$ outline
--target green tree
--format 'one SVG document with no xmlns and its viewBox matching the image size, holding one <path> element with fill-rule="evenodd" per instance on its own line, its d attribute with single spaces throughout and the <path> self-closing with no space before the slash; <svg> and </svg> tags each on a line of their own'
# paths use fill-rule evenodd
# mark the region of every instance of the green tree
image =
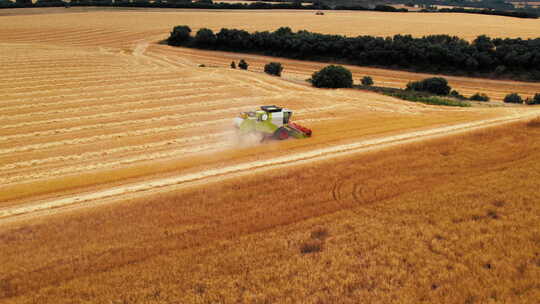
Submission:
<svg viewBox="0 0 540 304">
<path fill-rule="evenodd" d="M 531 98 L 527 98 L 525 101 L 526 104 L 531 105 L 536 105 L 540 104 L 540 93 L 538 93 L 534 95 L 535 96 Z"/>
<path fill-rule="evenodd" d="M 423 80 L 414 82 L 409 82 L 407 85 L 406 90 L 422 91 L 427 92 L 438 95 L 447 95 L 451 92 L 451 87 L 449 86 L 447 81 L 445 78 L 437 77 L 433 77 L 431 78 L 427 78 Z"/>
<path fill-rule="evenodd" d="M 212 30 L 211 30 L 207 28 L 201 28 L 201 29 L 197 31 L 195 38 L 195 43 L 202 46 L 212 46 L 214 45 L 216 41 L 216 37 Z"/>
<path fill-rule="evenodd" d="M 365 86 L 370 86 L 374 84 L 372 77 L 368 76 L 364 76 L 361 81 L 361 84 Z"/>
<path fill-rule="evenodd" d="M 170 34 L 170 36 L 168 39 L 168 43 L 171 45 L 180 45 L 186 42 L 191 38 L 190 34 L 191 30 L 189 26 L 175 26 Z"/>
<path fill-rule="evenodd" d="M 329 65 L 317 72 L 313 73 L 311 80 L 313 86 L 323 88 L 347 88 L 352 87 L 353 81 L 352 77 L 352 73 L 347 69 L 341 66 Z"/>
<path fill-rule="evenodd" d="M 497 66 L 494 72 L 496 73 L 494 74 L 500 75 L 506 72 L 506 67 L 504 65 L 500 65 L 498 66 Z"/>
<path fill-rule="evenodd" d="M 462 95 L 456 90 L 451 90 L 450 94 L 448 94 L 452 97 L 463 100 L 466 99 L 463 95 Z"/>
<path fill-rule="evenodd" d="M 486 101 L 486 102 L 490 100 L 489 96 L 483 93 L 476 93 L 469 98 L 469 99 L 473 101 Z"/>
<path fill-rule="evenodd" d="M 0 7 L 10 7 L 14 6 L 14 3 L 8 0 L 0 0 Z"/>
<path fill-rule="evenodd" d="M 533 98 L 533 104 L 540 104 L 540 93 L 536 93 Z"/>
<path fill-rule="evenodd" d="M 491 38 L 485 35 L 480 35 L 472 42 L 473 46 L 475 46 L 478 51 L 482 52 L 486 52 L 493 51 L 495 47 L 495 46 L 492 41 Z"/>
<path fill-rule="evenodd" d="M 16 0 L 16 4 L 18 4 L 20 6 L 31 6 L 33 5 L 32 0 Z"/>
<path fill-rule="evenodd" d="M 271 62 L 267 64 L 266 64 L 264 68 L 264 72 L 271 75 L 280 76 L 283 69 L 281 63 L 275 62 Z"/>
<path fill-rule="evenodd" d="M 506 95 L 504 99 L 504 102 L 507 103 L 512 103 L 521 104 L 523 103 L 523 99 L 522 98 L 519 94 L 515 93 L 511 93 L 507 95 Z"/>
<path fill-rule="evenodd" d="M 243 59 L 242 58 L 239 62 L 238 66 L 239 68 L 244 70 L 248 70 L 249 64 Z"/>
<path fill-rule="evenodd" d="M 275 34 L 280 36 L 291 35 L 292 33 L 292 31 L 290 27 L 281 27 L 274 32 Z"/>
<path fill-rule="evenodd" d="M 234 61 L 232 61 L 230 65 L 230 66 L 232 69 L 236 69 L 236 65 Z"/>
</svg>

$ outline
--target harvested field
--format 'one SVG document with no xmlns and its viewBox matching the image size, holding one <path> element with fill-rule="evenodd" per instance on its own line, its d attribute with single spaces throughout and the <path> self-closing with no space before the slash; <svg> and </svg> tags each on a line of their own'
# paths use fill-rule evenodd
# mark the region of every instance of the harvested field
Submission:
<svg viewBox="0 0 540 304">
<path fill-rule="evenodd" d="M 187 17 L 203 20 L 216 12 L 163 10 L 147 12 L 138 11 L 116 11 L 57 14 L 44 14 L 37 18 L 25 15 L 0 18 L 0 62 L 4 72 L 0 77 L 3 95 L 0 99 L 0 137 L 0 206 L 8 206 L 65 193 L 73 193 L 85 188 L 146 178 L 157 174 L 190 173 L 225 162 L 239 162 L 262 157 L 272 157 L 292 151 L 304 151 L 373 136 L 448 124 L 515 114 L 529 109 L 519 107 L 491 109 L 449 109 L 405 102 L 367 92 L 348 90 L 319 90 L 308 87 L 303 80 L 324 64 L 282 59 L 286 69 L 281 79 L 258 73 L 271 58 L 177 48 L 157 44 L 175 22 Z M 229 120 L 240 111 L 251 109 L 261 104 L 279 104 L 295 110 L 295 120 L 314 129 L 317 136 L 305 142 L 295 141 L 252 147 L 238 147 Z M 538 84 L 452 77 L 451 84 L 467 95 L 481 90 L 497 100 L 509 91 L 531 95 L 540 89 Z M 369 73 L 378 84 L 401 87 L 409 80 L 422 78 L 426 75 L 367 68 L 351 67 L 356 78 Z M 246 58 L 251 65 L 250 72 L 227 69 L 228 63 L 241 57 Z M 230 12 L 234 23 L 254 14 L 242 12 Z M 198 64 L 206 64 L 208 68 L 198 68 Z"/>
<path fill-rule="evenodd" d="M 224 163 L 237 163 L 260 158 L 270 158 L 294 151 L 300 152 L 371 137 L 430 127 L 524 113 L 531 109 L 525 107 L 452 109 L 415 104 L 367 92 L 351 90 L 319 90 L 311 88 L 303 80 L 324 64 L 283 60 L 286 69 L 281 79 L 259 73 L 270 58 L 265 57 L 175 48 L 157 43 L 177 21 L 187 17 L 203 20 L 216 12 L 163 10 L 147 12 L 137 10 L 75 13 L 9 16 L 0 18 L 0 62 L 4 72 L 0 77 L 3 95 L 0 99 L 0 137 L 0 206 L 8 206 L 112 184 L 138 180 L 158 175 L 195 172 Z M 251 109 L 262 104 L 279 104 L 295 110 L 295 120 L 314 129 L 317 136 L 307 141 L 292 141 L 253 147 L 238 146 L 230 121 L 240 111 Z M 466 93 L 481 91 L 496 99 L 511 91 L 531 95 L 540 89 L 539 84 L 457 78 L 451 78 L 451 84 Z M 408 80 L 421 78 L 428 75 L 352 67 L 357 79 L 363 74 L 371 74 L 377 83 L 389 86 L 403 86 Z M 241 57 L 245 57 L 252 66 L 249 72 L 228 69 L 228 63 Z M 234 23 L 254 13 L 231 12 Z"/>
</svg>

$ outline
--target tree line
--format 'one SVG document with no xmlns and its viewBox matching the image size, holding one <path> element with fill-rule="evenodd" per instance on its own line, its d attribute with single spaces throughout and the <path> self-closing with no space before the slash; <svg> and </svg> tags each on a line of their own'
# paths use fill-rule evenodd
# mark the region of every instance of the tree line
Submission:
<svg viewBox="0 0 540 304">
<path fill-rule="evenodd" d="M 427 12 L 450 13 L 467 13 L 472 14 L 493 15 L 510 17 L 523 18 L 530 18 L 534 19 L 538 18 L 538 13 L 531 11 L 522 11 L 524 10 L 516 11 L 512 10 L 506 11 L 507 10 L 482 9 L 468 9 L 460 7 L 453 8 L 442 8 L 433 10 L 429 9 L 424 9 L 420 12 Z"/>
<path fill-rule="evenodd" d="M 339 62 L 363 66 L 374 66 L 423 72 L 502 78 L 540 81 L 540 38 L 532 39 L 510 38 L 492 38 L 482 35 L 470 42 L 455 36 L 443 35 L 432 35 L 416 38 L 409 35 L 396 35 L 392 37 L 377 37 L 369 36 L 347 37 L 339 35 L 330 35 L 315 33 L 303 30 L 296 32 L 287 27 L 282 27 L 272 33 L 267 31 L 250 33 L 244 30 L 223 28 L 217 34 L 209 29 L 200 29 L 194 36 L 188 26 L 176 26 L 166 42 L 171 45 L 208 49 L 253 53 L 297 59 Z"/>
<path fill-rule="evenodd" d="M 61 0 L 39 0 L 34 3 L 30 0 L 17 0 L 14 2 L 7 0 L 0 0 L 0 8 L 33 7 L 101 6 L 122 7 L 141 7 L 164 8 L 183 8 L 206 9 L 287 9 L 310 10 L 344 10 L 367 11 L 396 12 L 409 12 L 406 8 L 398 8 L 388 5 L 377 5 L 372 8 L 359 5 L 344 5 L 330 6 L 320 1 L 315 1 L 304 6 L 301 1 L 296 0 L 287 2 L 275 3 L 269 3 L 254 1 L 247 3 L 234 3 L 214 2 L 211 0 L 199 0 L 194 2 L 191 0 L 159 0 L 151 2 L 148 0 L 73 0 L 69 2 Z M 499 15 L 511 17 L 526 18 L 538 18 L 538 14 L 534 12 L 493 10 L 489 9 L 476 10 L 472 9 L 457 8 L 455 9 L 426 9 L 421 12 L 442 12 L 471 13 L 493 15 Z"/>
<path fill-rule="evenodd" d="M 516 7 L 513 3 L 502 0 L 410 0 L 406 4 L 406 6 L 413 7 L 416 5 L 425 9 L 421 11 L 464 13 L 495 15 L 523 18 L 538 18 L 540 13 L 540 9 L 529 6 L 521 7 Z M 445 8 L 437 9 L 436 5 L 452 6 L 454 8 Z"/>
</svg>

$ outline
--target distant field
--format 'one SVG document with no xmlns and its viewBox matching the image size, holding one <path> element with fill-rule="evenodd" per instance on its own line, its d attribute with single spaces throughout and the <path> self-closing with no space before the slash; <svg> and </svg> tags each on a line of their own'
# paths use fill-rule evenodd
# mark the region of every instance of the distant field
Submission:
<svg viewBox="0 0 540 304">
<path fill-rule="evenodd" d="M 540 19 L 526 19 L 468 14 L 453 14 L 395 13 L 373 12 L 329 11 L 323 16 L 316 16 L 314 11 L 263 11 L 259 10 L 249 11 L 218 11 L 163 9 L 128 9 L 104 9 L 103 14 L 67 14 L 59 18 L 52 16 L 40 18 L 21 17 L 15 29 L 28 28 L 32 29 L 36 26 L 52 29 L 70 25 L 78 25 L 81 29 L 98 26 L 110 26 L 109 30 L 124 28 L 134 32 L 167 31 L 174 25 L 187 24 L 193 28 L 208 27 L 218 31 L 221 27 L 242 28 L 250 31 L 261 30 L 274 30 L 282 26 L 289 26 L 295 30 L 305 29 L 317 32 L 353 36 L 362 35 L 385 36 L 399 34 L 411 34 L 417 36 L 436 34 L 456 35 L 468 39 L 473 39 L 479 35 L 484 34 L 494 37 L 511 37 L 534 38 L 540 36 Z M 24 13 L 26 9 L 1 10 L 2 15 Z M 5 19 L 1 21 L 3 31 L 11 29 L 15 24 Z M 67 11 L 75 9 L 53 8 L 50 11 Z M 43 13 L 48 9 L 38 9 Z"/>
<path fill-rule="evenodd" d="M 528 5 L 532 7 L 536 8 L 540 7 L 540 2 L 536 2 L 532 1 L 530 2 L 526 1 L 528 2 L 510 2 L 516 7 L 526 7 L 524 6 Z"/>
</svg>

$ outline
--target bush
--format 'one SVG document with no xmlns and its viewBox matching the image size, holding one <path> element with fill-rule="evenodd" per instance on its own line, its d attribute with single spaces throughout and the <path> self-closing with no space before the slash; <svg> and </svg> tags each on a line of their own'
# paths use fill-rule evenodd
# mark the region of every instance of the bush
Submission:
<svg viewBox="0 0 540 304">
<path fill-rule="evenodd" d="M 201 28 L 196 34 L 195 38 L 195 42 L 197 45 L 204 46 L 212 46 L 214 45 L 216 41 L 216 37 L 212 30 L 205 28 Z"/>
<path fill-rule="evenodd" d="M 522 104 L 523 102 L 523 100 L 519 94 L 515 93 L 509 93 L 511 94 L 506 95 L 504 99 L 504 102 L 507 103 L 511 103 Z"/>
<path fill-rule="evenodd" d="M 532 105 L 539 104 L 540 104 L 540 93 L 537 93 L 537 95 L 536 93 L 532 99 L 532 103 L 531 103 Z"/>
<path fill-rule="evenodd" d="M 230 66 L 232 69 L 236 69 L 236 65 L 234 61 L 232 61 L 230 65 Z"/>
<path fill-rule="evenodd" d="M 432 105 L 454 106 L 461 107 L 471 107 L 470 103 L 455 100 L 441 97 L 433 96 L 426 96 L 411 94 L 405 91 L 403 92 L 385 93 L 385 95 L 396 97 L 401 99 L 415 102 L 419 102 Z"/>
<path fill-rule="evenodd" d="M 451 87 L 449 86 L 447 81 L 445 78 L 437 77 L 429 78 L 419 81 L 413 82 L 409 82 L 407 85 L 406 90 L 423 91 L 438 95 L 447 95 L 451 92 Z"/>
<path fill-rule="evenodd" d="M 456 90 L 451 90 L 450 94 L 449 94 L 450 96 L 458 99 L 464 100 L 467 99 Z"/>
<path fill-rule="evenodd" d="M 373 79 L 369 76 L 364 76 L 361 81 L 361 84 L 365 86 L 370 86 L 374 84 Z"/>
<path fill-rule="evenodd" d="M 238 66 L 239 68 L 244 70 L 248 70 L 249 64 L 245 61 L 243 60 L 245 59 L 241 59 L 239 62 Z"/>
<path fill-rule="evenodd" d="M 180 45 L 190 40 L 191 36 L 190 37 L 191 29 L 187 26 L 175 26 L 170 34 L 170 36 L 168 39 L 168 44 L 173 45 Z"/>
<path fill-rule="evenodd" d="M 8 0 L 0 0 L 0 8 L 4 8 L 13 7 L 16 5 L 14 3 Z"/>
<path fill-rule="evenodd" d="M 469 99 L 473 101 L 484 101 L 486 102 L 490 100 L 490 99 L 486 94 L 482 93 L 476 93 L 469 98 Z"/>
<path fill-rule="evenodd" d="M 347 69 L 341 66 L 330 65 L 325 67 L 319 71 L 312 74 L 311 81 L 313 86 L 321 88 L 348 88 L 352 87 L 353 81 L 352 77 L 352 73 Z"/>
<path fill-rule="evenodd" d="M 281 76 L 281 73 L 283 69 L 281 63 L 275 62 L 271 62 L 267 64 L 266 64 L 264 68 L 264 72 L 270 75 Z"/>
<path fill-rule="evenodd" d="M 471 104 L 465 101 L 442 97 L 434 96 L 430 93 L 414 91 L 402 89 L 392 88 L 386 87 L 368 86 L 368 87 L 362 85 L 361 89 L 365 89 L 374 92 L 398 98 L 409 101 L 415 102 L 419 102 L 432 105 L 456 106 L 461 107 L 470 107 Z"/>
<path fill-rule="evenodd" d="M 496 73 L 494 74 L 500 75 L 504 74 L 506 70 L 506 67 L 504 65 L 500 65 L 496 67 L 494 72 Z"/>
<path fill-rule="evenodd" d="M 525 103 L 528 105 L 536 105 L 540 104 L 540 94 L 538 93 L 534 95 L 534 97 L 525 99 Z"/>
</svg>

